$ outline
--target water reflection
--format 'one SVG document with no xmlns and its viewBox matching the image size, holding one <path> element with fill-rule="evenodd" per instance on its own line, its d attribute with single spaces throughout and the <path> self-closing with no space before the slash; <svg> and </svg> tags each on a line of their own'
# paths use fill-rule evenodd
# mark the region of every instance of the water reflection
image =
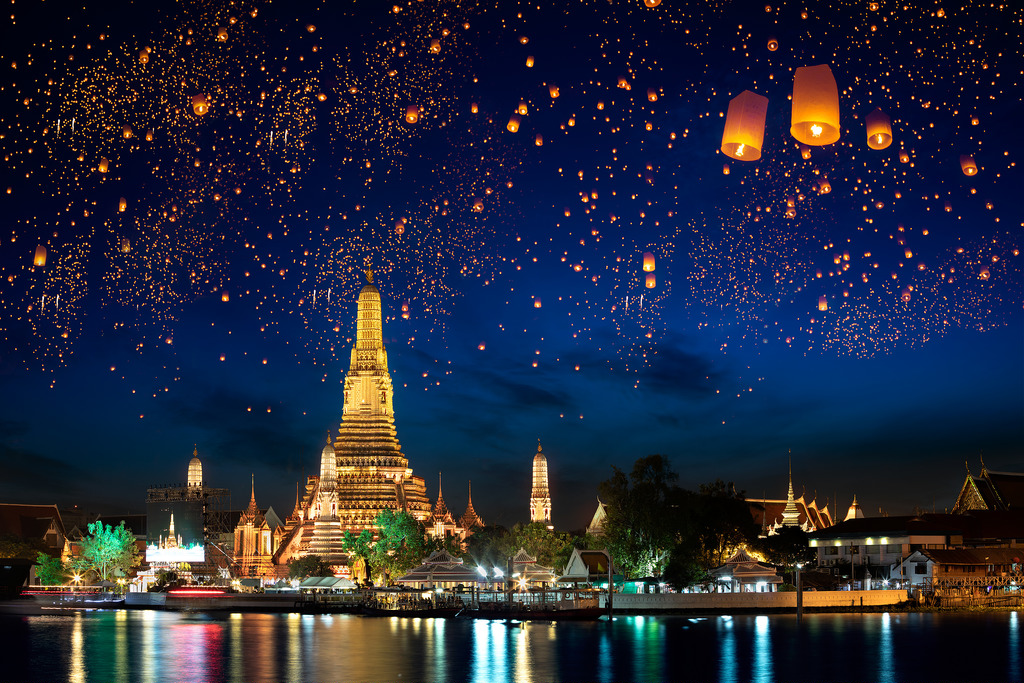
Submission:
<svg viewBox="0 0 1024 683">
<path fill-rule="evenodd" d="M 375 680 L 390 681 L 510 681 L 517 683 L 566 680 L 763 681 L 814 681 L 835 673 L 848 680 L 891 681 L 909 671 L 915 678 L 934 682 L 1019 680 L 1022 671 L 1020 613 L 807 615 L 799 625 L 791 615 L 696 618 L 666 616 L 626 617 L 594 623 L 514 623 L 502 621 L 374 618 L 346 615 L 185 614 L 131 611 L 54 614 L 38 617 L 0 617 L 0 642 L 6 644 L 4 680 L 131 681 Z M 984 652 L 984 657 L 942 657 L 949 652 Z"/>
</svg>

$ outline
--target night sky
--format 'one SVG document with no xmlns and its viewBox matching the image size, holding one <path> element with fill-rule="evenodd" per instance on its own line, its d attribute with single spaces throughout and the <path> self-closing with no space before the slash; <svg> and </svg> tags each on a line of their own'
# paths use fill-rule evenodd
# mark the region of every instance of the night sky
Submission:
<svg viewBox="0 0 1024 683">
<path fill-rule="evenodd" d="M 259 505 L 290 513 L 296 482 L 317 471 L 325 434 L 338 428 L 362 270 L 372 265 L 383 299 L 398 435 L 411 466 L 435 498 L 440 471 L 448 508 L 461 515 L 472 479 L 475 508 L 489 524 L 527 520 L 532 456 L 539 438 L 548 457 L 555 526 L 578 530 L 592 517 L 599 482 L 643 455 L 664 453 L 689 488 L 721 477 L 753 496 L 784 497 L 790 450 L 796 491 L 844 513 L 855 493 L 868 514 L 951 507 L 965 474 L 964 462 L 1012 472 L 1024 469 L 1024 316 L 1022 310 L 1021 108 L 1023 10 L 1013 3 L 905 1 L 770 2 L 566 0 L 542 3 L 438 1 L 64 3 L 11 3 L 0 46 L 0 501 L 50 503 L 109 513 L 143 511 L 147 485 L 181 482 L 196 443 L 208 484 L 232 489 L 235 508 L 247 504 L 251 472 Z M 839 89 L 842 139 L 804 154 L 789 132 L 794 69 L 828 63 Z M 769 98 L 761 160 L 730 160 L 720 150 L 728 102 L 745 88 Z M 864 118 L 877 107 L 891 116 L 893 143 L 884 151 L 867 149 Z M 961 157 L 971 156 L 978 173 L 966 175 Z"/>
</svg>

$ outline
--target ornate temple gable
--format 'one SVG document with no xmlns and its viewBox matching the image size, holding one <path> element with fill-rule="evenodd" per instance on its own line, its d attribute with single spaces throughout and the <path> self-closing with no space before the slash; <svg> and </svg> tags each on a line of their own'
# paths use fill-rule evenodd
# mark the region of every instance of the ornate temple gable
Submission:
<svg viewBox="0 0 1024 683">
<path fill-rule="evenodd" d="M 469 483 L 469 494 L 467 507 L 465 512 L 462 516 L 459 521 L 460 526 L 465 530 L 467 535 L 471 534 L 473 529 L 485 526 L 483 519 L 477 514 L 473 506 L 472 499 L 471 480 Z"/>
<path fill-rule="evenodd" d="M 987 510 L 989 507 L 982 494 L 974 477 L 969 473 L 963 485 L 955 503 L 952 509 L 952 513 L 957 514 L 961 514 L 971 510 Z"/>
</svg>

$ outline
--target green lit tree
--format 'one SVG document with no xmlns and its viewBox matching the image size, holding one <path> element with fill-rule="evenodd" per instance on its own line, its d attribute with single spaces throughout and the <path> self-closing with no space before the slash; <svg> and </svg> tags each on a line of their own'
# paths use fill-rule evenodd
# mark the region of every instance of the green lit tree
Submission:
<svg viewBox="0 0 1024 683">
<path fill-rule="evenodd" d="M 385 575 L 386 579 L 385 583 L 391 583 L 395 579 L 420 564 L 430 549 L 423 525 L 406 512 L 395 512 L 391 510 L 383 510 L 374 521 L 378 531 L 378 538 L 372 549 L 370 564 L 375 570 Z"/>
<path fill-rule="evenodd" d="M 135 567 L 141 563 L 134 536 L 130 530 L 126 529 L 123 521 L 116 527 L 97 522 L 88 524 L 88 535 L 81 540 L 79 566 L 84 569 L 93 571 L 101 581 L 107 581 L 118 575 L 126 575 Z"/>
<path fill-rule="evenodd" d="M 292 558 L 288 562 L 289 577 L 301 579 L 309 577 L 320 577 L 333 576 L 333 571 L 331 565 L 324 561 L 322 557 L 318 555 L 308 555 L 301 558 Z"/>
<path fill-rule="evenodd" d="M 352 556 L 363 561 L 366 565 L 366 573 L 367 577 L 372 576 L 372 569 L 370 563 L 373 553 L 373 535 L 371 531 L 364 529 L 358 535 L 354 535 L 347 531 L 343 534 L 343 549 Z"/>
<path fill-rule="evenodd" d="M 54 557 L 39 551 L 36 560 L 36 575 L 43 585 L 58 585 L 66 583 L 70 575 L 69 569 L 64 564 L 59 557 Z"/>
</svg>

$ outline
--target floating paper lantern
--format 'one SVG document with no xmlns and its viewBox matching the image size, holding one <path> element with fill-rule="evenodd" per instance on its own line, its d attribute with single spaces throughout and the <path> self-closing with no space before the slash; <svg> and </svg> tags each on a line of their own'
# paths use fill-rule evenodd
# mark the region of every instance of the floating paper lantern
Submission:
<svg viewBox="0 0 1024 683">
<path fill-rule="evenodd" d="M 656 274 L 652 272 L 646 273 L 645 284 L 646 289 L 652 289 L 656 287 Z"/>
<path fill-rule="evenodd" d="M 730 167 L 728 163 L 724 163 L 726 164 L 723 164 L 723 169 L 722 171 L 724 175 L 729 175 L 731 171 L 730 172 Z"/>
<path fill-rule="evenodd" d="M 306 28 L 307 32 L 312 33 L 316 32 L 316 28 L 314 24 L 307 24 Z"/>
<path fill-rule="evenodd" d="M 960 165 L 962 170 L 965 175 L 970 176 L 977 174 L 978 169 L 974 159 L 971 155 L 960 155 Z"/>
<path fill-rule="evenodd" d="M 532 55 L 528 55 L 526 61 L 526 66 L 531 69 L 534 65 L 534 58 Z"/>
<path fill-rule="evenodd" d="M 901 149 L 900 153 L 899 154 L 899 159 L 901 163 L 905 163 L 909 162 L 909 156 L 907 152 L 906 151 Z"/>
<path fill-rule="evenodd" d="M 192 101 L 192 106 L 194 113 L 198 116 L 203 116 L 209 111 L 209 103 L 205 94 L 198 94 L 193 96 Z"/>
<path fill-rule="evenodd" d="M 760 158 L 763 141 L 768 98 L 749 91 L 745 90 L 730 101 L 722 140 L 721 151 L 731 158 L 743 161 L 753 161 Z"/>
<path fill-rule="evenodd" d="M 540 297 L 534 297 L 534 299 L 533 304 L 534 308 L 540 308 L 542 307 L 542 303 Z"/>
<path fill-rule="evenodd" d="M 148 63 L 150 54 L 150 50 L 148 47 L 140 50 L 138 54 L 138 59 L 139 63 L 144 65 Z"/>
<path fill-rule="evenodd" d="M 47 258 L 47 251 L 46 247 L 42 245 L 38 245 L 34 254 L 33 265 L 36 267 L 45 267 Z"/>
<path fill-rule="evenodd" d="M 154 135 L 154 130 L 150 129 L 146 131 L 145 140 L 150 143 L 153 139 Z"/>
<path fill-rule="evenodd" d="M 911 301 L 912 296 L 911 294 L 912 290 L 909 286 L 905 286 L 901 291 L 901 300 L 906 303 Z"/>
<path fill-rule="evenodd" d="M 553 84 L 549 84 L 549 94 L 552 99 L 557 99 L 560 95 L 558 86 Z"/>
<path fill-rule="evenodd" d="M 129 238 L 122 238 L 120 242 L 120 249 L 122 253 L 129 253 L 131 249 L 130 242 Z"/>
<path fill-rule="evenodd" d="M 121 197 L 119 201 L 118 210 L 120 212 L 125 212 L 127 207 L 127 203 L 125 198 Z"/>
<path fill-rule="evenodd" d="M 98 171 L 101 173 L 107 173 L 109 166 L 109 161 L 105 157 L 101 157 L 98 166 Z"/>
<path fill-rule="evenodd" d="M 773 52 L 777 50 L 779 46 L 778 41 L 775 37 L 770 37 L 767 42 L 767 49 Z"/>
<path fill-rule="evenodd" d="M 518 131 L 520 123 L 520 119 L 518 115 L 512 114 L 507 124 L 507 131 L 514 133 Z"/>
<path fill-rule="evenodd" d="M 535 137 L 535 146 L 539 146 L 537 147 L 543 146 L 543 139 L 542 135 L 538 133 Z"/>
<path fill-rule="evenodd" d="M 868 147 L 875 150 L 879 150 L 887 148 L 892 143 L 892 132 L 890 118 L 879 107 L 865 117 L 867 140 Z"/>
<path fill-rule="evenodd" d="M 475 198 L 472 207 L 472 211 L 476 213 L 482 213 L 484 209 L 484 204 L 482 198 Z"/>
<path fill-rule="evenodd" d="M 662 0 L 644 0 L 645 6 L 649 8 L 654 8 L 660 5 Z"/>
<path fill-rule="evenodd" d="M 479 108 L 478 103 L 474 102 L 472 103 L 471 104 L 471 113 L 476 114 L 479 112 Z"/>
<path fill-rule="evenodd" d="M 794 75 L 792 102 L 791 135 L 804 144 L 815 146 L 831 144 L 839 140 L 840 134 L 840 124 L 838 90 L 835 79 L 828 65 L 823 64 L 809 67 L 798 67 Z"/>
<path fill-rule="evenodd" d="M 823 312 L 828 310 L 828 304 L 827 299 L 825 295 L 821 295 L 818 299 L 818 310 Z"/>
<path fill-rule="evenodd" d="M 216 38 L 218 42 L 226 42 L 228 39 L 228 33 L 226 27 L 219 27 L 217 31 L 217 36 Z"/>
<path fill-rule="evenodd" d="M 122 129 L 122 134 L 125 139 L 130 139 L 133 135 L 133 131 L 131 125 L 125 125 Z"/>
<path fill-rule="evenodd" d="M 811 148 L 806 145 L 800 145 L 801 157 L 806 160 L 811 158 Z"/>
<path fill-rule="evenodd" d="M 221 301 L 224 302 L 229 302 L 230 297 L 229 296 L 229 292 L 225 290 L 225 291 L 222 292 L 221 297 Z"/>
<path fill-rule="evenodd" d="M 646 272 L 650 272 L 655 270 L 655 259 L 654 255 L 650 252 L 645 252 L 643 255 L 643 270 Z"/>
<path fill-rule="evenodd" d="M 407 123 L 414 124 L 418 122 L 420 115 L 420 111 L 418 105 L 408 105 L 406 112 L 405 119 Z"/>
<path fill-rule="evenodd" d="M 435 54 L 439 53 L 441 49 L 440 43 L 439 39 L 432 39 L 430 43 L 429 52 Z"/>
<path fill-rule="evenodd" d="M 648 101 L 653 102 L 657 101 L 658 97 L 657 89 L 653 88 L 648 88 L 647 95 Z"/>
<path fill-rule="evenodd" d="M 827 194 L 831 192 L 831 186 L 827 178 L 821 178 L 819 181 L 819 194 Z"/>
<path fill-rule="evenodd" d="M 525 101 L 521 101 L 517 109 L 519 115 L 524 116 L 528 115 L 528 106 Z"/>
</svg>

